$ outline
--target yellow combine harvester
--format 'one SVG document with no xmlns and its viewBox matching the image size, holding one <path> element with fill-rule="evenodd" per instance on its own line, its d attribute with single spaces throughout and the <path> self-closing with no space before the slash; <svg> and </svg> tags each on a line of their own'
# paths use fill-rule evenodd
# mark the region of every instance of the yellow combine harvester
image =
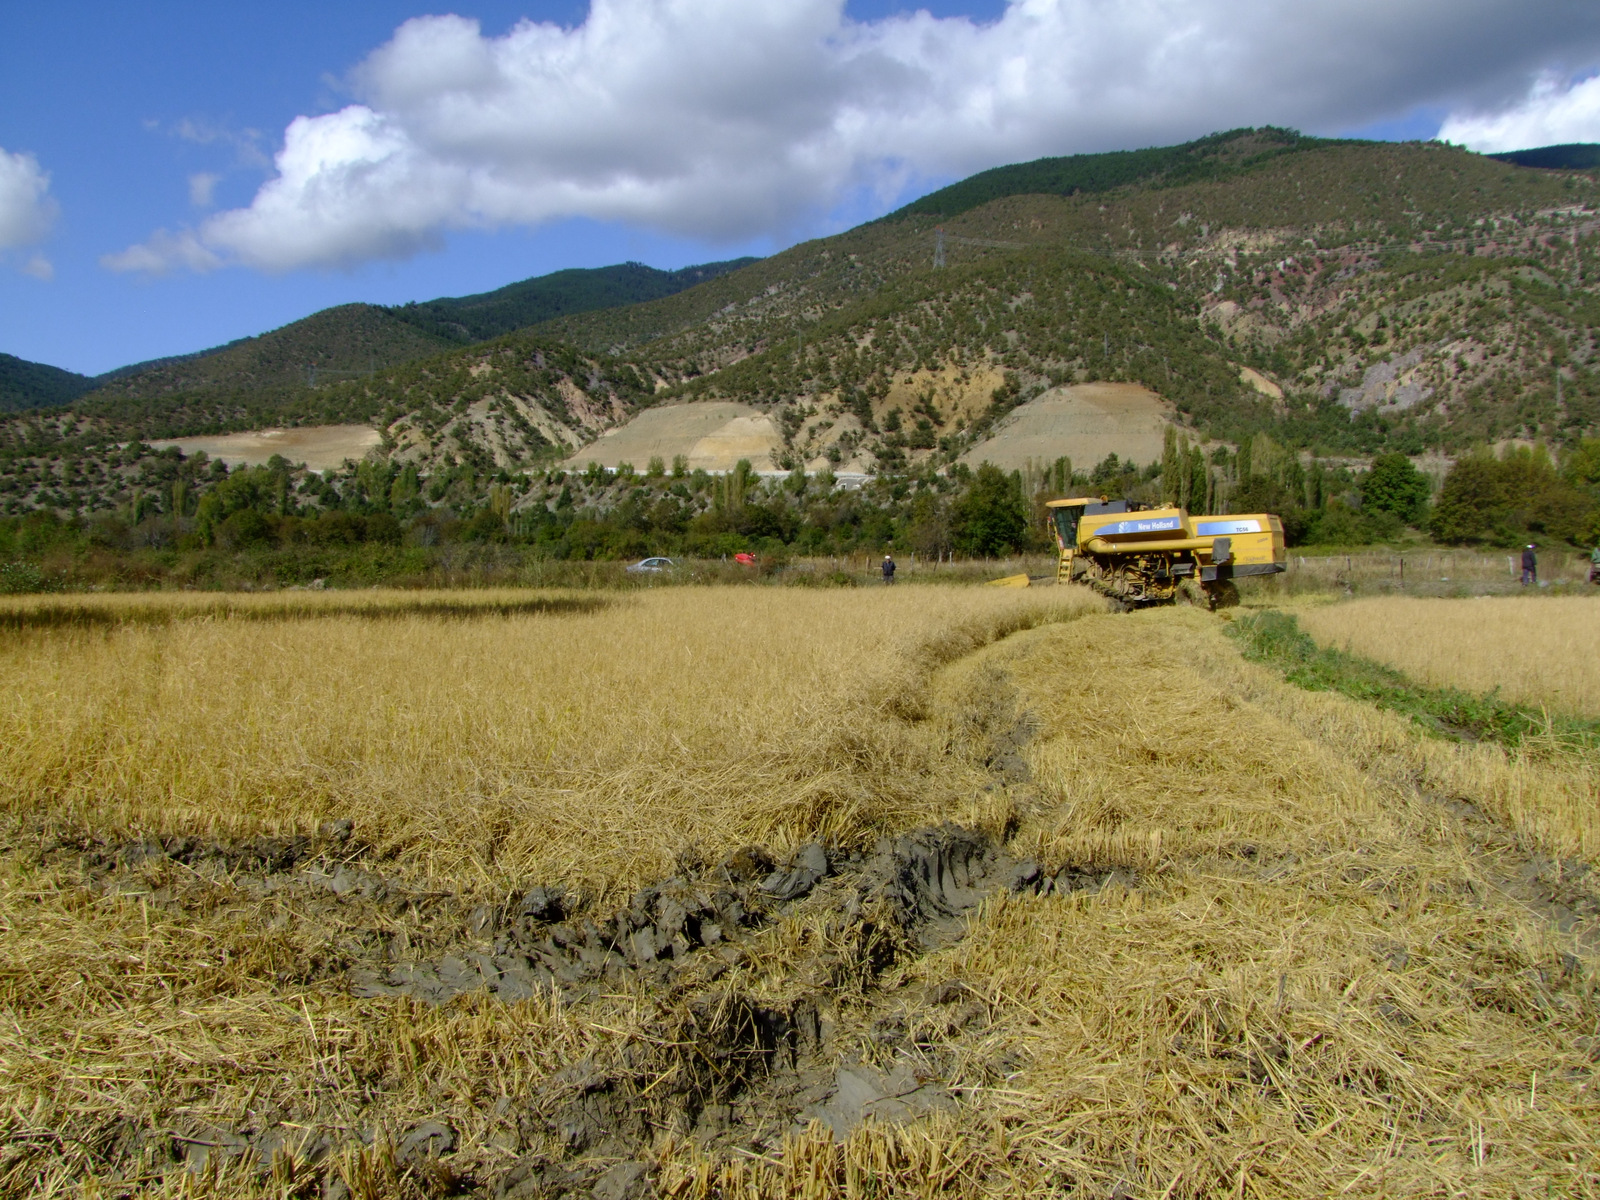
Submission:
<svg viewBox="0 0 1600 1200">
<path fill-rule="evenodd" d="M 1238 603 L 1237 577 L 1283 572 L 1288 561 L 1281 519 L 1269 514 L 1191 516 L 1176 506 L 1148 507 L 1135 502 L 1079 498 L 1048 501 L 1059 548 L 1058 582 L 1081 581 L 1128 607 L 1174 602 L 1185 583 L 1196 584 L 1212 609 Z"/>
</svg>

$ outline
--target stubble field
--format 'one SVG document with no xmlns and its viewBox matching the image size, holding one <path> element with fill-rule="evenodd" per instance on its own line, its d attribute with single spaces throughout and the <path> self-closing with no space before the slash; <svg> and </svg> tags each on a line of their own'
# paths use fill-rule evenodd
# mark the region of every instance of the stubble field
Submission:
<svg viewBox="0 0 1600 1200">
<path fill-rule="evenodd" d="M 1392 665 L 1426 684 L 1485 693 L 1495 691 L 1515 702 L 1576 714 L 1600 717 L 1600 596 L 1546 597 L 1533 596 L 1447 600 L 1400 597 L 1383 597 L 1297 610 L 1301 625 L 1316 639 Z"/>
<path fill-rule="evenodd" d="M 1582 1195 L 1600 1192 L 1595 936 L 1600 765 L 1584 754 L 1452 743 L 1341 696 L 1303 692 L 1240 658 L 1221 618 L 1189 609 L 1111 616 L 1087 592 L 926 587 L 867 591 L 687 587 L 639 594 L 535 593 L 17 601 L 1 612 L 0 849 L 0 1190 L 12 1195 L 308 1196 L 1209 1195 Z"/>
</svg>

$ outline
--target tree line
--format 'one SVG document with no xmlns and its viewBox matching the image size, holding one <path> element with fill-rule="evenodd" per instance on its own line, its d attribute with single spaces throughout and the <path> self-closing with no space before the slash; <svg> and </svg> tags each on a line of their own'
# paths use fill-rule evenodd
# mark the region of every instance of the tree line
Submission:
<svg viewBox="0 0 1600 1200">
<path fill-rule="evenodd" d="M 1183 506 L 1193 513 L 1268 512 L 1281 516 L 1290 545 L 1344 547 L 1430 538 L 1444 544 L 1502 546 L 1533 540 L 1587 547 L 1600 541 L 1600 439 L 1584 440 L 1559 457 L 1536 445 L 1483 450 L 1459 458 L 1437 483 L 1402 453 L 1381 454 L 1364 467 L 1305 458 L 1261 433 L 1234 447 L 1198 443 L 1170 429 L 1161 459 L 1143 466 L 1113 453 L 1084 471 L 1064 457 L 1007 471 L 988 463 L 873 477 L 858 488 L 842 488 L 830 472 L 762 476 L 745 460 L 724 476 L 689 469 L 685 460 L 573 472 L 486 472 L 473 462 L 452 462 L 424 475 L 414 463 L 369 460 L 323 476 L 275 457 L 267 466 L 229 468 L 219 460 L 162 454 L 159 471 L 116 510 L 68 517 L 47 509 L 0 520 L 0 562 L 119 561 L 133 575 L 228 559 L 279 582 L 340 572 L 340 562 L 388 553 L 413 568 L 454 546 L 494 546 L 542 560 L 624 560 L 657 554 L 714 559 L 750 551 L 770 561 L 869 553 L 978 558 L 1047 551 L 1054 547 L 1046 501 L 1071 494 Z"/>
</svg>

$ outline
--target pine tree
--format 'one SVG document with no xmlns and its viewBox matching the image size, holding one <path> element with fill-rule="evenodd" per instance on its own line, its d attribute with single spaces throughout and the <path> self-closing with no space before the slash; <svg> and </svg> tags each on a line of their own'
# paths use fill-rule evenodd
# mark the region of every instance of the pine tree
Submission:
<svg viewBox="0 0 1600 1200">
<path fill-rule="evenodd" d="M 1178 451 L 1176 430 L 1169 424 L 1165 429 L 1160 483 L 1162 504 L 1177 504 L 1184 490 L 1180 478 L 1180 461 Z"/>
</svg>

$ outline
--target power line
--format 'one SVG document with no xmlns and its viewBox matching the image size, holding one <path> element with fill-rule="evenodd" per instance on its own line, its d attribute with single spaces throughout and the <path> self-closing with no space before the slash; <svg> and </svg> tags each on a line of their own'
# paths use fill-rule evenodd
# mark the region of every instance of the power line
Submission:
<svg viewBox="0 0 1600 1200">
<path fill-rule="evenodd" d="M 1015 250 L 1035 248 L 1036 244 L 1032 244 L 967 237 L 948 233 L 941 227 L 936 227 L 935 232 L 935 245 L 933 261 L 933 268 L 942 268 L 947 265 L 946 248 L 946 241 L 987 248 Z"/>
</svg>

